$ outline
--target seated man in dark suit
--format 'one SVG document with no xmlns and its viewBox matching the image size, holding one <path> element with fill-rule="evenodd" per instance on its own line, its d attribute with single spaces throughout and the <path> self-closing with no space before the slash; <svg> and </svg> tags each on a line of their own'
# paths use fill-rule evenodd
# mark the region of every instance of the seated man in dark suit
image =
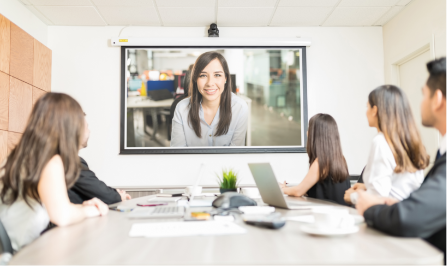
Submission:
<svg viewBox="0 0 447 266">
<path fill-rule="evenodd" d="M 81 204 L 85 201 L 89 200 L 95 197 L 101 200 L 106 204 L 112 204 L 118 202 L 124 201 L 132 198 L 124 191 L 120 190 L 109 187 L 103 182 L 97 178 L 94 172 L 89 169 L 88 165 L 84 159 L 80 157 L 81 163 L 81 171 L 79 179 L 76 182 L 68 191 L 68 195 L 71 202 L 77 204 Z M 83 142 L 83 148 L 87 148 L 89 133 L 88 124 L 86 121 L 85 123 L 87 135 Z"/>
<path fill-rule="evenodd" d="M 440 133 L 442 137 L 440 144 L 440 148 L 437 154 L 435 163 L 425 178 L 420 188 L 412 193 L 408 198 L 400 202 L 387 198 L 376 197 L 360 190 L 356 207 L 359 213 L 364 216 L 366 223 L 370 226 L 386 233 L 397 236 L 408 237 L 418 237 L 422 238 L 444 252 L 444 259 L 445 261 L 446 243 L 446 59 L 442 58 L 428 63 L 427 67 L 430 74 L 426 84 L 423 88 L 423 98 L 421 106 L 422 125 L 429 127 L 435 127 Z"/>
</svg>

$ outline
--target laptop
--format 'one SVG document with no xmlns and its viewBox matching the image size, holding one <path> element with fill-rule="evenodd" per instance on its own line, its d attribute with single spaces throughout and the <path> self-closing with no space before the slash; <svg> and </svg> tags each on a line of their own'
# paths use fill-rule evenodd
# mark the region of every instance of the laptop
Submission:
<svg viewBox="0 0 447 266">
<path fill-rule="evenodd" d="M 286 209 L 299 210 L 311 209 L 311 208 L 316 205 L 308 202 L 286 202 L 284 195 L 282 192 L 277 180 L 271 167 L 269 163 L 249 163 L 248 165 L 253 176 L 256 184 L 258 188 L 263 201 L 265 203 L 272 206 Z"/>
</svg>

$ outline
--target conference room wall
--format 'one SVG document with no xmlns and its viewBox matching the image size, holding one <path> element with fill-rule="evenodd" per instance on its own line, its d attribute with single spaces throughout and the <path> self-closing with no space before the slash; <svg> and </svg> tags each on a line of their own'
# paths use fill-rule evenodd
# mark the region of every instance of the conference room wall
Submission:
<svg viewBox="0 0 447 266">
<path fill-rule="evenodd" d="M 47 45 L 48 30 L 48 26 L 39 18 L 34 14 L 25 6 L 17 0 L 0 0 L 0 13 L 26 32 L 34 38 L 43 44 Z"/>
<path fill-rule="evenodd" d="M 438 58 L 446 55 L 446 0 L 414 0 L 403 10 L 383 26 L 384 50 L 385 74 L 385 83 L 398 85 L 399 76 L 396 75 L 398 71 L 397 66 L 401 64 L 405 63 L 406 59 L 410 59 L 420 51 L 429 50 L 432 58 Z"/>
<path fill-rule="evenodd" d="M 271 162 L 278 178 L 293 183 L 301 181 L 308 169 L 308 154 L 250 154 L 214 155 L 119 155 L 120 87 L 120 47 L 110 47 L 110 37 L 117 37 L 122 27 L 74 27 L 48 26 L 48 43 L 53 52 L 53 60 L 52 91 L 68 93 L 78 100 L 86 112 L 91 131 L 89 147 L 80 152 L 100 178 L 110 185 L 120 187 L 129 186 L 150 187 L 191 184 L 200 163 L 207 163 L 208 169 L 203 184 L 216 184 L 214 172 L 218 172 L 223 166 L 231 166 L 239 170 L 242 178 L 242 184 L 254 184 L 247 162 Z M 232 28 L 220 27 L 220 37 L 308 37 L 312 39 L 312 46 L 307 49 L 307 64 L 309 117 L 320 112 L 329 113 L 337 120 L 344 152 L 351 174 L 359 174 L 365 165 L 371 140 L 376 133 L 374 129 L 368 127 L 365 115 L 367 96 L 372 89 L 384 83 L 382 27 L 301 27 L 268 27 Z M 203 37 L 206 31 L 206 27 L 127 27 L 122 32 L 121 37 Z"/>
</svg>

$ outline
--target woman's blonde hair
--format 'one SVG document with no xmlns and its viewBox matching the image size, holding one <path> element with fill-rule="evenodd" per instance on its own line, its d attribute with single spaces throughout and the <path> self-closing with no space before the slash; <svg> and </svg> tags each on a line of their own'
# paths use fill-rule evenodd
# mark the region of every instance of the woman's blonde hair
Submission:
<svg viewBox="0 0 447 266">
<path fill-rule="evenodd" d="M 369 95 L 368 100 L 371 107 L 377 106 L 378 113 L 378 122 L 380 131 L 383 133 L 393 153 L 396 163 L 396 167 L 393 171 L 397 173 L 406 172 L 414 172 L 427 167 L 429 163 L 429 157 L 423 144 L 415 122 L 413 116 L 407 97 L 401 89 L 393 85 L 383 85 L 372 91 Z"/>
</svg>

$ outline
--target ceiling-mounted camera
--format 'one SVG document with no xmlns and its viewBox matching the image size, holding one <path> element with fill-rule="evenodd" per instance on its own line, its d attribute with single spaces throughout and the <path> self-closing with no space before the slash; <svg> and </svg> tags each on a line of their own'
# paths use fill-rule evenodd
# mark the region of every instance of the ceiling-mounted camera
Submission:
<svg viewBox="0 0 447 266">
<path fill-rule="evenodd" d="M 219 31 L 217 27 L 217 24 L 213 23 L 211 24 L 210 25 L 210 26 L 208 30 L 208 37 L 219 37 Z"/>
</svg>

